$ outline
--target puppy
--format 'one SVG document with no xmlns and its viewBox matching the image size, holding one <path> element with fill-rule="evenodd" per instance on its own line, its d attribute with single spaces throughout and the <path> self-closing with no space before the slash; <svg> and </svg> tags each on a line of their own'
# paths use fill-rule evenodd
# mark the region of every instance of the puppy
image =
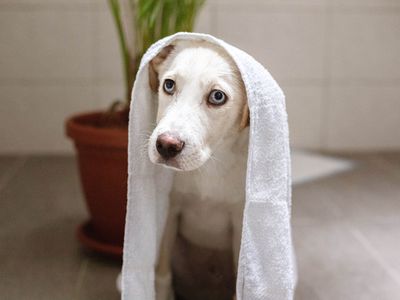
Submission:
<svg viewBox="0 0 400 300">
<path fill-rule="evenodd" d="M 172 294 L 171 273 L 171 262 L 173 250 L 178 236 L 198 247 L 220 251 L 233 250 L 233 268 L 237 271 L 242 225 L 242 216 L 244 207 L 249 115 L 245 89 L 237 66 L 221 47 L 202 41 L 178 41 L 164 49 L 158 56 L 151 61 L 149 68 L 150 85 L 154 92 L 158 94 L 157 124 L 148 141 L 148 155 L 152 162 L 176 170 L 173 188 L 170 197 L 170 206 L 165 229 L 162 239 L 156 271 L 156 295 L 158 300 L 170 299 Z"/>
</svg>

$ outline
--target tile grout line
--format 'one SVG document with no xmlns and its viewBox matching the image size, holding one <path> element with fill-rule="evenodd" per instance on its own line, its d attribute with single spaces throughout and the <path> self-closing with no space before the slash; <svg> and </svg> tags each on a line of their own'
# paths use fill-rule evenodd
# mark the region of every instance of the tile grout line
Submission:
<svg viewBox="0 0 400 300">
<path fill-rule="evenodd" d="M 63 12 L 67 11 L 70 12 L 89 12 L 104 11 L 104 9 L 98 6 L 96 2 L 88 3 L 67 3 L 69 2 L 61 3 L 52 3 L 48 2 L 36 3 L 16 3 L 10 2 L 8 3 L 0 3 L 0 10 L 3 14 L 3 12 L 12 12 L 23 13 L 35 11 L 44 12 L 42 11 Z"/>
<path fill-rule="evenodd" d="M 344 14 L 373 15 L 377 13 L 384 14 L 397 14 L 400 10 L 400 5 L 396 4 L 392 5 L 388 4 L 366 5 L 361 4 L 343 5 L 332 3 L 296 3 L 295 1 L 283 3 L 274 3 L 262 1 L 252 2 L 251 6 L 244 6 L 243 3 L 227 1 L 217 2 L 214 4 L 222 9 L 228 9 L 232 11 L 241 11 L 245 8 L 247 12 L 253 13 L 254 12 L 259 12 L 263 9 L 267 9 L 268 13 L 287 13 L 291 14 L 296 13 L 303 13 L 307 14 L 324 10 L 326 6 L 331 6 L 336 12 Z"/>
<path fill-rule="evenodd" d="M 325 10 L 325 26 L 324 49 L 324 56 L 323 60 L 324 66 L 324 73 L 325 87 L 323 88 L 320 111 L 321 115 L 320 133 L 319 140 L 319 149 L 328 149 L 329 133 L 329 126 L 331 94 L 332 77 L 331 74 L 331 62 L 332 54 L 331 49 L 332 43 L 333 21 L 333 12 L 332 8 L 331 3 L 327 3 Z"/>
<path fill-rule="evenodd" d="M 219 29 L 218 22 L 219 24 L 218 20 L 217 22 L 219 14 L 218 3 L 214 3 L 210 5 L 211 9 L 209 19 L 210 17 L 210 32 L 211 34 L 217 36 L 215 37 L 219 37 Z"/>
<path fill-rule="evenodd" d="M 25 164 L 28 159 L 28 157 L 24 156 L 23 157 L 19 157 L 17 160 L 9 170 L 5 172 L 3 178 L 0 178 L 0 193 L 6 187 L 19 171 L 23 168 Z"/>
<path fill-rule="evenodd" d="M 356 228 L 352 226 L 350 226 L 350 231 L 357 241 L 361 243 L 369 254 L 373 257 L 373 259 L 379 263 L 381 267 L 385 270 L 396 283 L 400 286 L 400 273 L 389 265 L 387 262 L 382 256 L 368 240 L 362 233 L 361 231 Z"/>
<path fill-rule="evenodd" d="M 91 97 L 92 97 L 91 101 L 93 106 L 96 106 L 97 94 L 97 90 L 96 83 L 97 85 L 96 70 L 96 60 L 98 52 L 97 49 L 98 49 L 99 33 L 98 27 L 99 21 L 99 15 L 97 14 L 91 14 L 90 21 L 91 30 L 90 28 L 91 38 L 91 46 L 90 44 L 91 60 L 90 67 L 91 77 L 89 81 L 90 83 L 89 85 L 91 90 L 90 91 Z"/>
<path fill-rule="evenodd" d="M 338 86 L 353 87 L 367 86 L 378 87 L 398 87 L 400 84 L 400 78 L 383 79 L 371 78 L 332 78 L 329 82 L 326 78 L 300 77 L 291 78 L 281 76 L 278 81 L 282 84 L 293 86 L 317 86 L 324 87 L 329 84 L 334 87 Z M 120 79 L 115 78 L 111 76 L 109 77 L 95 77 L 93 83 L 93 76 L 88 77 L 75 77 L 39 78 L 31 78 L 25 77 L 11 78 L 4 77 L 0 78 L 0 86 L 15 86 L 19 85 L 36 86 L 63 86 L 67 83 L 74 86 L 108 85 L 120 83 Z M 213 35 L 217 35 L 219 34 L 210 30 Z M 212 29 L 218 26 L 211 25 Z"/>
</svg>

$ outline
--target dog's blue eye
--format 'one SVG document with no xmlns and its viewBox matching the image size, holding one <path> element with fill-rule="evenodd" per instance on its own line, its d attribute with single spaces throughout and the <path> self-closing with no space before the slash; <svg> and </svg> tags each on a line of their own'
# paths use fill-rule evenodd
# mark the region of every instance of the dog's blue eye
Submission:
<svg viewBox="0 0 400 300">
<path fill-rule="evenodd" d="M 175 83 L 174 81 L 170 79 L 166 79 L 164 82 L 163 88 L 166 93 L 170 95 L 172 95 L 174 93 L 175 89 Z"/>
<path fill-rule="evenodd" d="M 209 103 L 213 105 L 222 105 L 226 102 L 227 98 L 224 92 L 223 92 L 219 90 L 212 90 L 210 94 L 208 100 Z"/>
</svg>

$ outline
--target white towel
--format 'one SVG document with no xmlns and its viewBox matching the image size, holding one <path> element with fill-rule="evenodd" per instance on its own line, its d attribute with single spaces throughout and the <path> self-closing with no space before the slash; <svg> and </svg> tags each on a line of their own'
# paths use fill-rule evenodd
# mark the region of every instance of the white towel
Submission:
<svg viewBox="0 0 400 300">
<path fill-rule="evenodd" d="M 123 261 L 122 300 L 155 300 L 155 266 L 169 202 L 168 196 L 173 182 L 173 171 L 151 163 L 143 146 L 146 142 L 146 134 L 152 131 L 156 117 L 156 99 L 150 89 L 148 75 L 148 64 L 163 48 L 176 40 L 204 40 L 223 47 L 237 64 L 245 85 L 250 113 L 250 131 L 246 184 L 246 201 L 243 220 L 243 227 L 237 280 L 236 295 L 238 300 L 282 300 L 293 299 L 295 283 L 295 269 L 293 256 L 290 221 L 291 193 L 290 160 L 287 118 L 283 93 L 278 85 L 266 69 L 248 54 L 210 35 L 193 33 L 178 33 L 161 40 L 152 45 L 143 57 L 133 89 L 129 129 L 128 205 L 127 209 Z"/>
</svg>

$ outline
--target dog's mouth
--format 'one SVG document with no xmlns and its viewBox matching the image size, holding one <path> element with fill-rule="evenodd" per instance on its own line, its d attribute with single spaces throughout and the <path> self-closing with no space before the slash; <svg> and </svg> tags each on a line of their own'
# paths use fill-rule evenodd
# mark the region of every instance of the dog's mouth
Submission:
<svg viewBox="0 0 400 300">
<path fill-rule="evenodd" d="M 165 166 L 164 167 L 172 169 L 176 171 L 184 171 L 181 167 L 179 163 L 176 158 L 169 159 L 165 159 L 161 157 L 159 157 L 156 161 L 155 163 L 161 165 Z"/>
<path fill-rule="evenodd" d="M 174 157 L 166 158 L 161 156 L 157 151 L 155 147 L 152 147 L 149 152 L 150 161 L 158 165 L 161 165 L 167 168 L 172 169 L 176 171 L 192 171 L 198 169 L 205 164 L 210 156 L 208 150 L 201 150 L 199 149 L 195 151 L 189 151 L 183 152 L 178 155 Z"/>
<path fill-rule="evenodd" d="M 153 163 L 164 166 L 164 167 L 175 170 L 176 171 L 192 171 L 200 168 L 207 160 L 207 159 L 202 160 L 198 159 L 188 158 L 183 155 L 175 158 L 165 159 L 161 157 L 158 157 Z"/>
</svg>

